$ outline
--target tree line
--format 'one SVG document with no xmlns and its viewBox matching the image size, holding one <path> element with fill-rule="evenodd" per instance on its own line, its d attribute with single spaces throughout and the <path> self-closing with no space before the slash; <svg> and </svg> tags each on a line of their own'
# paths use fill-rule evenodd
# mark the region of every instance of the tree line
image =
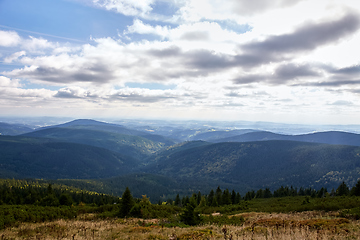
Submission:
<svg viewBox="0 0 360 240">
<path fill-rule="evenodd" d="M 119 203 L 119 197 L 103 194 L 92 192 L 69 189 L 54 188 L 51 183 L 46 187 L 42 186 L 34 186 L 30 185 L 26 186 L 14 186 L 6 184 L 2 184 L 0 187 L 0 205 L 4 204 L 9 205 L 22 205 L 26 204 L 30 205 L 49 206 L 56 206 L 65 205 L 70 206 L 74 204 L 78 205 L 78 204 L 82 203 L 87 204 L 93 204 L 99 206 L 107 204 Z"/>
<path fill-rule="evenodd" d="M 196 204 L 200 206 L 210 206 L 214 207 L 233 204 L 238 204 L 242 201 L 248 201 L 257 198 L 271 198 L 297 196 L 308 196 L 314 198 L 321 198 L 327 196 L 360 196 L 360 179 L 355 186 L 350 189 L 344 181 L 339 185 L 337 189 L 332 189 L 329 193 L 326 188 L 322 188 L 318 190 L 311 188 L 312 187 L 306 188 L 300 187 L 299 189 L 291 186 L 282 186 L 272 192 L 269 188 L 260 189 L 255 192 L 254 190 L 249 191 L 243 196 L 240 195 L 240 193 L 233 190 L 231 192 L 227 189 L 221 190 L 220 185 L 214 192 L 213 188 L 207 195 L 203 195 L 200 191 L 197 193 L 193 193 L 192 196 L 184 196 L 180 199 L 179 193 L 174 200 L 168 199 L 166 203 L 175 205 L 180 207 L 185 206 L 193 199 Z"/>
</svg>

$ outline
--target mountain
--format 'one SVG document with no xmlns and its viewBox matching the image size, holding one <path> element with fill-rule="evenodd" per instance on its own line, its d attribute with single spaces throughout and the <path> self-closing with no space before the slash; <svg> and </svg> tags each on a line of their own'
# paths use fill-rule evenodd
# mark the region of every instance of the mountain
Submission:
<svg viewBox="0 0 360 240">
<path fill-rule="evenodd" d="M 33 129 L 25 125 L 21 124 L 10 124 L 2 122 L 0 122 L 0 135 L 10 135 L 12 136 L 21 134 L 33 131 Z"/>
<path fill-rule="evenodd" d="M 285 135 L 264 131 L 257 132 L 251 132 L 236 136 L 225 138 L 218 139 L 212 142 L 242 142 L 257 141 L 280 140 L 285 140 L 306 142 L 321 143 L 329 144 L 342 145 L 360 146 L 360 134 L 336 131 L 319 132 L 315 133 L 298 135 Z"/>
<path fill-rule="evenodd" d="M 76 143 L 89 145 L 103 148 L 120 153 L 123 155 L 142 160 L 146 159 L 151 154 L 165 147 L 165 143 L 153 141 L 143 137 L 130 135 L 121 134 L 116 132 L 112 132 L 86 129 L 81 127 L 86 125 L 75 125 L 80 127 L 78 128 L 57 127 L 47 128 L 22 135 L 27 137 L 48 138 L 63 142 Z"/>
<path fill-rule="evenodd" d="M 72 143 L 56 142 L 49 139 L 39 139 L 39 138 L 0 136 L 0 164 L 1 168 L 0 173 L 0 178 L 44 178 L 48 179 L 69 178 L 79 179 L 82 178 L 102 178 L 127 174 L 133 171 L 138 165 L 138 161 L 132 158 L 101 148 L 85 145 Z"/>
<path fill-rule="evenodd" d="M 134 136 L 138 136 L 154 141 L 162 143 L 165 146 L 170 146 L 175 143 L 173 140 L 166 138 L 160 135 L 152 134 L 148 132 L 141 131 L 129 129 L 121 125 L 109 123 L 102 122 L 89 119 L 80 119 L 72 121 L 66 123 L 52 126 L 45 127 L 37 130 L 41 130 L 55 127 L 62 128 L 83 129 L 115 133 Z"/>
<path fill-rule="evenodd" d="M 260 141 L 256 142 L 235 143 L 237 142 L 208 144 L 201 146 L 177 151 L 173 152 L 165 151 L 153 158 L 152 163 L 143 169 L 144 172 L 163 175 L 175 178 L 180 180 L 185 179 L 195 182 L 202 182 L 206 181 L 216 183 L 217 185 L 230 184 L 237 187 L 239 191 L 269 187 L 273 189 L 280 187 L 281 185 L 288 186 L 292 185 L 298 187 L 337 187 L 343 180 L 347 181 L 350 185 L 355 183 L 360 176 L 360 148 L 355 146 L 333 145 L 288 141 Z"/>
<path fill-rule="evenodd" d="M 191 137 L 190 138 L 189 140 L 193 141 L 200 140 L 204 141 L 215 142 L 220 139 L 228 138 L 244 134 L 254 132 L 256 132 L 256 130 L 248 129 L 237 129 L 235 130 L 214 130 L 206 132 L 202 132 L 195 135 Z"/>
</svg>

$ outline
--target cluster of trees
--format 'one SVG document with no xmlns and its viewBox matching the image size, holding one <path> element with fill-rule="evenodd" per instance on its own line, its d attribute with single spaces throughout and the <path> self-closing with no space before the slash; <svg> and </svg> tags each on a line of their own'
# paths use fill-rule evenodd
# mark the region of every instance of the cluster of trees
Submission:
<svg viewBox="0 0 360 240">
<path fill-rule="evenodd" d="M 271 192 L 269 188 L 264 189 L 260 189 L 256 192 L 253 190 L 248 192 L 242 197 L 239 193 L 232 190 L 231 192 L 227 189 L 223 191 L 219 187 L 214 191 L 212 189 L 208 195 L 202 195 L 200 191 L 197 194 L 193 193 L 191 197 L 187 196 L 180 198 L 179 193 L 174 200 L 169 199 L 166 204 L 170 204 L 182 207 L 185 206 L 192 201 L 198 206 L 210 206 L 214 207 L 233 204 L 238 204 L 242 200 L 248 201 L 257 198 L 263 198 L 299 196 L 308 196 L 314 198 L 321 198 L 327 196 L 360 196 L 360 179 L 355 186 L 351 189 L 347 186 L 345 182 L 342 182 L 337 189 L 332 189 L 330 193 L 326 188 L 322 188 L 317 190 L 311 188 L 296 188 L 285 186 L 287 187 L 282 186 L 272 192 Z"/>
<path fill-rule="evenodd" d="M 43 206 L 54 206 L 65 205 L 70 206 L 73 204 L 78 204 L 82 203 L 89 204 L 101 205 L 117 203 L 119 202 L 119 198 L 114 196 L 102 194 L 98 194 L 93 192 L 66 190 L 59 188 L 54 188 L 50 183 L 47 187 L 41 186 L 30 186 L 32 185 L 24 186 L 13 186 L 4 184 L 0 186 L 0 205 L 4 204 L 9 205 L 18 205 L 29 204 Z"/>
</svg>

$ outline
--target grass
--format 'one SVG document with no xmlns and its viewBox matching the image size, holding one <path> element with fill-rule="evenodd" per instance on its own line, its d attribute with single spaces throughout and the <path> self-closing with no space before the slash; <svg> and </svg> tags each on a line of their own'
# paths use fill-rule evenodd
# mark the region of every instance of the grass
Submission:
<svg viewBox="0 0 360 240">
<path fill-rule="evenodd" d="M 0 239 L 75 239 L 79 240 L 86 239 L 117 239 L 140 240 L 159 239 L 157 240 L 214 239 L 212 240 L 223 239 L 231 240 L 240 239 L 308 239 L 360 239 L 360 223 L 355 220 L 351 220 L 343 218 L 336 212 L 310 211 L 311 212 L 291 213 L 277 213 L 251 212 L 237 214 L 231 217 L 244 218 L 243 224 L 239 225 L 229 225 L 205 224 L 194 227 L 165 227 L 159 219 L 138 219 L 134 218 L 126 219 L 101 219 L 97 218 L 92 214 L 85 214 L 81 215 L 75 220 L 58 220 L 50 222 L 38 223 L 22 223 L 17 226 L 13 226 L 0 231 Z"/>
</svg>

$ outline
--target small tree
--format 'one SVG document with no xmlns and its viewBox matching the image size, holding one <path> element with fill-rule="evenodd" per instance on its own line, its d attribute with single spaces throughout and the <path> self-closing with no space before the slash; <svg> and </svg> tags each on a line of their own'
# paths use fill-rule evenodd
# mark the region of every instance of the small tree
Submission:
<svg viewBox="0 0 360 240">
<path fill-rule="evenodd" d="M 339 196 L 349 195 L 349 191 L 350 192 L 348 187 L 347 186 L 345 182 L 341 182 L 343 183 L 341 184 L 340 185 L 337 189 L 336 191 L 336 195 Z"/>
<path fill-rule="evenodd" d="M 186 206 L 183 213 L 180 216 L 180 220 L 184 223 L 188 225 L 193 226 L 198 224 L 202 221 L 201 220 L 199 213 L 195 211 L 195 210 L 197 203 L 193 200 L 195 199 L 191 198 L 189 203 Z"/>
<path fill-rule="evenodd" d="M 134 205 L 134 200 L 128 187 L 126 187 L 126 189 L 123 194 L 121 200 L 121 204 L 119 214 L 120 217 L 124 217 L 129 216 L 130 211 Z"/>
<path fill-rule="evenodd" d="M 360 178 L 357 182 L 357 183 L 351 190 L 351 195 L 356 196 L 360 196 Z"/>
<path fill-rule="evenodd" d="M 64 193 L 60 196 L 59 201 L 60 205 L 72 206 L 70 205 L 72 205 L 73 201 L 70 195 L 65 193 Z"/>
</svg>

